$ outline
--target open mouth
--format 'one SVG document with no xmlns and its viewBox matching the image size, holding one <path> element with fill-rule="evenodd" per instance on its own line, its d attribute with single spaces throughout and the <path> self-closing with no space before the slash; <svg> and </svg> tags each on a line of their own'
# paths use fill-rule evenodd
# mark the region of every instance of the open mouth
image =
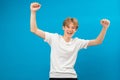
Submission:
<svg viewBox="0 0 120 80">
<path fill-rule="evenodd" d="M 72 35 L 74 33 L 70 32 L 67 32 L 67 34 Z"/>
</svg>

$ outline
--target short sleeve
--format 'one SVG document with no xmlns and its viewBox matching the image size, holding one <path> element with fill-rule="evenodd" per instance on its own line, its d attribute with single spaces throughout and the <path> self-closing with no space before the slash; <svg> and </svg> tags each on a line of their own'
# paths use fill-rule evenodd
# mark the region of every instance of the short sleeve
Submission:
<svg viewBox="0 0 120 80">
<path fill-rule="evenodd" d="M 87 49 L 87 48 L 89 41 L 89 40 L 82 39 L 78 39 L 78 41 L 79 49 L 83 49 L 81 48 Z"/>
<path fill-rule="evenodd" d="M 45 32 L 45 37 L 44 41 L 48 43 L 50 45 L 54 42 L 55 42 L 58 37 L 58 33 L 53 33 Z"/>
<path fill-rule="evenodd" d="M 52 39 L 54 36 L 54 34 L 53 33 L 45 32 L 45 37 L 44 41 L 51 45 L 52 41 Z"/>
</svg>

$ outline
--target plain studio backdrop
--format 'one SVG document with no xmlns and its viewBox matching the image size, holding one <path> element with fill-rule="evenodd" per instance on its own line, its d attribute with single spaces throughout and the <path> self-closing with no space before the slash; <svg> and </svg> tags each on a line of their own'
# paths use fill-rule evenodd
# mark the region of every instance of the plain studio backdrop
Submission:
<svg viewBox="0 0 120 80">
<path fill-rule="evenodd" d="M 74 37 L 78 36 L 77 37 L 85 39 L 92 39 L 96 38 L 100 31 L 102 27 L 100 24 L 100 20 L 103 18 L 108 18 L 111 22 L 111 24 L 108 30 L 104 41 L 101 45 L 89 47 L 85 50 L 86 49 L 79 51 L 75 67 L 75 69 L 77 73 L 80 80 L 120 80 L 120 52 L 119 48 L 120 42 L 120 1 L 118 0 L 1 0 L 0 3 L 0 80 L 48 80 L 49 78 L 50 56 L 50 48 L 48 44 L 43 41 L 45 40 L 42 39 L 30 32 L 30 6 L 31 2 L 37 2 L 41 3 L 42 7 L 41 8 L 37 13 L 37 23 L 38 27 L 45 31 L 51 32 L 54 33 L 56 32 L 60 34 L 63 34 L 62 25 L 64 19 L 68 17 L 74 17 L 78 19 L 79 23 L 79 28 L 76 33 Z"/>
</svg>

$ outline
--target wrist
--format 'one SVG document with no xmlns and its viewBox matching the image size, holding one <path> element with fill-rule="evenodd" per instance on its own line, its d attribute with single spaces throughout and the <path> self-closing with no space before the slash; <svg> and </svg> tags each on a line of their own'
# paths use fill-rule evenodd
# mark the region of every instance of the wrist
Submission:
<svg viewBox="0 0 120 80">
<path fill-rule="evenodd" d="M 107 30 L 109 28 L 107 27 L 103 27 L 104 30 Z"/>
<path fill-rule="evenodd" d="M 31 14 L 36 14 L 36 11 L 32 11 L 31 9 Z"/>
</svg>

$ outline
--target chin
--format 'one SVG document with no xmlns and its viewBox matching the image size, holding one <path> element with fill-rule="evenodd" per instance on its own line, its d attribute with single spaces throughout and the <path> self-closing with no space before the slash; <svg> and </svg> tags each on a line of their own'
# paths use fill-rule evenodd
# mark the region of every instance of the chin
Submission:
<svg viewBox="0 0 120 80">
<path fill-rule="evenodd" d="M 67 35 L 68 38 L 72 38 L 73 35 Z"/>
</svg>

